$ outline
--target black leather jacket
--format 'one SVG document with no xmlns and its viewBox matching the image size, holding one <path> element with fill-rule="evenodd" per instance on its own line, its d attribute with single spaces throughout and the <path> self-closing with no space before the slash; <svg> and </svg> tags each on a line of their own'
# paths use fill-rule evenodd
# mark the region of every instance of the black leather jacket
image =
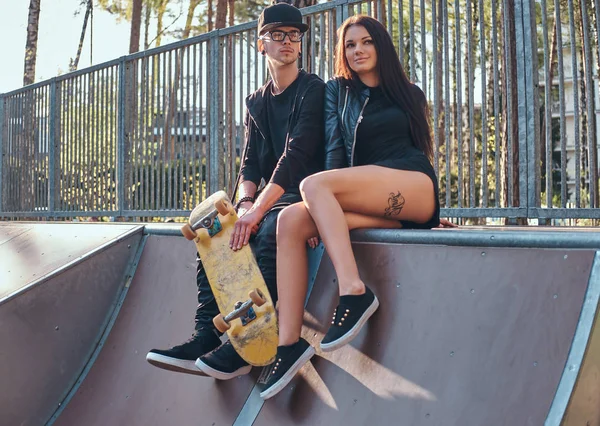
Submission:
<svg viewBox="0 0 600 426">
<path fill-rule="evenodd" d="M 324 111 L 325 117 L 325 170 L 347 167 L 353 165 L 354 148 L 356 141 L 356 130 L 362 118 L 362 114 L 369 98 L 369 88 L 364 88 L 359 92 L 351 89 L 349 82 L 342 78 L 337 77 L 327 82 L 325 89 Z"/>
</svg>

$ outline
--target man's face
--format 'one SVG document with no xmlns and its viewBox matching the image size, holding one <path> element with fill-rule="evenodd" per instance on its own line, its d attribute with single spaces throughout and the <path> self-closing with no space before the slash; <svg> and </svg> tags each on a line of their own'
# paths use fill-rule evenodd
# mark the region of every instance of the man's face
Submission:
<svg viewBox="0 0 600 426">
<path fill-rule="evenodd" d="M 301 47 L 301 41 L 290 41 L 290 32 L 292 35 L 292 40 L 296 36 L 302 33 L 295 27 L 286 26 L 284 27 L 277 27 L 268 32 L 264 33 L 258 44 L 259 50 L 264 50 L 267 56 L 272 63 L 279 65 L 288 65 L 297 61 L 298 59 Z M 274 37 L 281 36 L 281 32 L 289 34 L 283 34 L 283 40 L 280 41 L 272 40 L 272 33 L 275 33 Z"/>
</svg>

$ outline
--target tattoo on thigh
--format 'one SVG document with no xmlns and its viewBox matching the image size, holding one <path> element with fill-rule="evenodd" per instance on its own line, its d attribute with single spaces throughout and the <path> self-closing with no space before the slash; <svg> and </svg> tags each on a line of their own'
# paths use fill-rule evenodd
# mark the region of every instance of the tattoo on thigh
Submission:
<svg viewBox="0 0 600 426">
<path fill-rule="evenodd" d="M 403 208 L 405 203 L 405 199 L 398 190 L 397 194 L 391 193 L 388 200 L 388 206 L 385 210 L 384 217 L 398 216 L 401 212 Z"/>
</svg>

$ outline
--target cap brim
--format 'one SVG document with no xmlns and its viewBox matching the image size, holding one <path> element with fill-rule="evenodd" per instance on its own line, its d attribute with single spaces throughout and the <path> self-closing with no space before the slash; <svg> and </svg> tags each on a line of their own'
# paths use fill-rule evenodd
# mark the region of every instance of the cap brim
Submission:
<svg viewBox="0 0 600 426">
<path fill-rule="evenodd" d="M 268 31 L 272 30 L 276 28 L 288 26 L 297 28 L 303 33 L 307 31 L 309 27 L 308 25 L 304 23 L 290 22 L 278 22 L 276 23 L 271 23 L 266 25 L 261 28 L 260 32 L 261 34 Z"/>
</svg>

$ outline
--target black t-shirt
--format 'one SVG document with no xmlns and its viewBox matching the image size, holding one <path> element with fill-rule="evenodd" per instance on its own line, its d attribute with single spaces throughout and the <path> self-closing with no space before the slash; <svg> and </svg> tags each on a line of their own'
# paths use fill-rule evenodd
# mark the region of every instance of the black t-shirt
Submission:
<svg viewBox="0 0 600 426">
<path fill-rule="evenodd" d="M 298 86 L 299 78 L 295 78 L 297 79 L 281 93 L 276 95 L 269 91 L 267 99 L 267 113 L 270 136 L 272 147 L 276 157 L 280 158 L 284 151 L 287 136 L 289 120 L 296 95 Z"/>
<path fill-rule="evenodd" d="M 414 146 L 410 132 L 410 123 L 408 114 L 386 98 L 381 87 L 370 88 L 369 100 L 363 112 L 363 118 L 357 129 L 355 151 L 355 165 L 363 165 L 372 164 L 383 160 L 396 159 L 423 153 Z"/>
</svg>

